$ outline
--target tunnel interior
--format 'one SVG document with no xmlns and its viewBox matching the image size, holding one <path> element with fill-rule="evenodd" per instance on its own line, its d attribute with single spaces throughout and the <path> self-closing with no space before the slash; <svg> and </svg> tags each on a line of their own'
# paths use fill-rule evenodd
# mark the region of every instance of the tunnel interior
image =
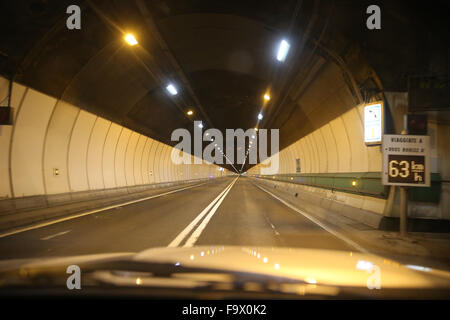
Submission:
<svg viewBox="0 0 450 320">
<path fill-rule="evenodd" d="M 382 99 L 385 103 L 385 133 L 400 133 L 403 113 L 408 112 L 407 95 L 411 78 L 449 76 L 449 35 L 447 14 L 440 6 L 420 1 L 378 1 L 382 11 L 382 29 L 372 31 L 366 27 L 368 1 L 322 1 L 318 0 L 260 1 L 210 1 L 204 0 L 168 1 L 69 1 L 21 0 L 1 3 L 2 21 L 0 51 L 1 97 L 4 104 L 8 100 L 9 82 L 13 83 L 10 102 L 13 112 L 13 126 L 2 126 L 1 197 L 9 198 L 94 190 L 175 180 L 202 178 L 235 172 L 235 168 L 225 162 L 222 172 L 210 163 L 199 169 L 181 168 L 169 163 L 172 145 L 171 134 L 178 127 L 194 132 L 194 121 L 202 121 L 203 129 L 218 128 L 225 137 L 225 129 L 279 129 L 280 174 L 331 174 L 381 172 L 381 153 L 379 147 L 366 146 L 362 140 L 362 105 Z M 449 119 L 447 106 L 436 106 L 429 114 L 435 141 L 433 170 L 444 180 L 450 175 L 447 135 Z M 74 3 L 81 8 L 81 29 L 68 30 L 66 8 Z M 448 220 L 448 185 L 439 191 L 444 195 L 433 214 Z M 289 54 L 282 64 L 274 58 L 280 39 L 287 39 L 291 46 Z M 388 194 L 384 193 L 380 198 L 370 198 L 369 209 L 382 215 Z M 245 163 L 240 171 L 258 175 L 261 165 Z M 132 33 L 140 43 L 131 47 L 123 40 L 126 33 Z M 175 97 L 168 94 L 166 87 L 170 82 L 180 90 Z M 55 179 L 55 169 L 61 172 L 60 179 Z M 270 94 L 270 101 L 263 100 L 264 93 Z"/>
</svg>

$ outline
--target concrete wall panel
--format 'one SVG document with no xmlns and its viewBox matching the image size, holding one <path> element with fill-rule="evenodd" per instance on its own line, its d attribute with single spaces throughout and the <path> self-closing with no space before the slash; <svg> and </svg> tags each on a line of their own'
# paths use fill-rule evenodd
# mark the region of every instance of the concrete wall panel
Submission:
<svg viewBox="0 0 450 320">
<path fill-rule="evenodd" d="M 326 173 L 327 171 L 327 160 L 328 158 L 326 146 L 321 132 L 320 130 L 317 130 L 312 133 L 312 138 L 315 142 L 318 154 L 318 172 L 322 173 Z"/>
<path fill-rule="evenodd" d="M 142 178 L 143 184 L 148 184 L 149 182 L 149 174 L 148 159 L 150 151 L 152 139 L 145 137 L 145 145 L 143 149 L 142 159 L 141 162 Z"/>
<path fill-rule="evenodd" d="M 156 183 L 156 152 L 159 146 L 159 142 L 155 140 L 151 139 L 151 148 L 149 154 L 148 162 L 149 182 L 152 183 Z"/>
<path fill-rule="evenodd" d="M 62 101 L 58 101 L 54 110 L 48 126 L 44 152 L 44 171 L 45 185 L 47 194 L 53 194 L 70 192 L 68 168 L 68 152 L 70 139 L 74 125 L 80 111 L 80 109 Z M 55 169 L 58 169 L 58 175 L 55 175 Z"/>
<path fill-rule="evenodd" d="M 339 159 L 339 163 L 338 172 L 350 172 L 352 167 L 352 160 L 351 156 L 352 156 L 350 147 L 349 142 L 349 138 L 345 129 L 343 120 L 340 116 L 334 120 L 330 122 L 330 125 L 336 142 L 337 148 L 339 151 L 338 155 Z"/>
<path fill-rule="evenodd" d="M 142 169 L 142 161 L 143 151 L 145 146 L 146 140 L 147 140 L 145 136 L 139 134 L 139 138 L 137 143 L 136 148 L 134 159 L 134 171 L 133 169 L 135 184 L 139 185 L 143 184 Z"/>
<path fill-rule="evenodd" d="M 71 191 L 77 191 L 90 190 L 87 171 L 87 153 L 89 141 L 93 127 L 97 117 L 93 114 L 87 112 L 82 109 L 79 113 L 74 126 L 70 140 L 68 155 L 68 166 L 69 182 Z"/>
<path fill-rule="evenodd" d="M 127 128 L 123 128 L 116 148 L 115 155 L 115 169 L 116 187 L 122 187 L 127 185 L 125 169 L 125 160 L 127 147 L 132 133 L 132 131 Z"/>
<path fill-rule="evenodd" d="M 43 171 L 43 146 L 49 120 L 56 103 L 56 99 L 33 90 L 28 89 L 16 118 L 12 135 L 11 164 L 11 173 L 13 190 L 12 195 L 18 197 L 36 195 L 45 193 Z"/>
<path fill-rule="evenodd" d="M 12 197 L 10 178 L 10 146 L 13 126 L 0 126 L 0 199 Z M 17 117 L 17 112 L 25 94 L 26 90 L 24 86 L 14 83 L 12 88 L 11 103 L 11 107 L 13 112 L 13 116 Z M 9 87 L 9 81 L 1 76 L 0 79 L 0 100 L 5 104 L 7 103 Z"/>
<path fill-rule="evenodd" d="M 134 169 L 134 160 L 136 153 L 136 149 L 140 134 L 136 132 L 132 132 L 128 143 L 126 148 L 125 161 L 125 171 L 126 185 L 128 186 L 132 186 L 136 184 L 135 180 Z"/>
<path fill-rule="evenodd" d="M 368 159 L 367 148 L 364 142 L 364 138 L 362 118 L 360 118 L 357 108 L 353 108 L 344 114 L 342 116 L 344 127 L 349 138 L 349 142 L 351 151 L 352 159 L 352 164 L 351 171 L 358 172 L 367 172 L 369 168 L 368 163 Z"/>
<path fill-rule="evenodd" d="M 115 162 L 116 150 L 123 128 L 123 127 L 115 123 L 112 123 L 107 133 L 104 147 L 103 156 L 103 167 L 102 165 L 104 184 L 105 188 L 116 188 L 115 166 Z"/>
<path fill-rule="evenodd" d="M 323 137 L 324 142 L 327 153 L 327 172 L 331 173 L 338 172 L 339 168 L 339 151 L 337 147 L 336 141 L 334 136 L 330 125 L 326 124 L 321 128 L 319 129 Z"/>
<path fill-rule="evenodd" d="M 103 176 L 103 155 L 106 139 L 109 129 L 111 125 L 111 122 L 105 119 L 98 117 L 93 128 L 90 139 L 89 144 L 87 158 L 87 162 L 88 178 L 90 189 L 103 189 L 105 188 Z"/>
</svg>

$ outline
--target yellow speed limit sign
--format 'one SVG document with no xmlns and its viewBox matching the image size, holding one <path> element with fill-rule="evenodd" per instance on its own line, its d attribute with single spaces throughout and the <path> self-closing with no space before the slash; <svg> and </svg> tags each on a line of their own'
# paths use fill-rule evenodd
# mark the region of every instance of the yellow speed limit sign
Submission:
<svg viewBox="0 0 450 320">
<path fill-rule="evenodd" d="M 430 186 L 430 163 L 429 156 L 430 152 L 429 141 L 429 136 L 413 135 L 384 135 L 382 147 L 383 157 L 383 174 L 382 176 L 384 185 L 412 186 L 421 187 L 426 187 Z"/>
</svg>

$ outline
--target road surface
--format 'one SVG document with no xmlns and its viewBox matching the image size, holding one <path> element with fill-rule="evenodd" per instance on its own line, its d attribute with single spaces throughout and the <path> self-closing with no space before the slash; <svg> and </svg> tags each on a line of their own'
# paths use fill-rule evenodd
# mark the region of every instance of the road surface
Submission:
<svg viewBox="0 0 450 320">
<path fill-rule="evenodd" d="M 208 245 L 231 245 L 306 248 L 312 248 L 356 251 L 350 245 L 279 201 L 253 184 L 250 178 L 234 178 L 230 177 L 213 181 L 196 187 L 133 204 L 127 205 L 7 236 L 0 238 L 0 258 L 4 259 L 77 255 L 116 252 L 137 252 L 154 247 Z"/>
</svg>

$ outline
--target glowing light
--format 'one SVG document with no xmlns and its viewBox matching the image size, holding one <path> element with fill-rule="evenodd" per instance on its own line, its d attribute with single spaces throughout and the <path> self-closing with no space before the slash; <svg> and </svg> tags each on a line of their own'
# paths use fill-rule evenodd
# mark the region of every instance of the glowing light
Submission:
<svg viewBox="0 0 450 320">
<path fill-rule="evenodd" d="M 201 123 L 199 123 L 198 126 L 198 128 L 203 128 L 203 124 Z"/>
<path fill-rule="evenodd" d="M 141 278 L 137 278 L 136 280 L 136 284 L 139 285 L 143 284 L 142 283 L 142 282 Z"/>
<path fill-rule="evenodd" d="M 126 37 L 124 37 L 125 41 L 131 46 L 134 46 L 138 44 L 138 43 L 136 39 L 133 34 L 130 33 L 124 36 Z"/>
<path fill-rule="evenodd" d="M 263 119 L 263 117 L 262 113 L 259 113 L 258 115 L 258 119 L 261 120 Z"/>
<path fill-rule="evenodd" d="M 277 262 L 275 265 L 274 263 L 274 268 L 277 270 L 281 269 L 280 268 L 280 266 Z"/>
<path fill-rule="evenodd" d="M 352 182 L 352 186 L 357 186 L 357 184 L 358 184 L 356 180 L 353 180 Z"/>
<path fill-rule="evenodd" d="M 190 260 L 194 260 L 194 255 L 190 255 Z"/>
<path fill-rule="evenodd" d="M 305 278 L 305 282 L 306 282 L 310 284 L 315 284 L 317 283 L 315 279 L 313 278 L 307 277 L 309 278 Z"/>
<path fill-rule="evenodd" d="M 358 260 L 356 267 L 356 269 L 363 270 L 372 270 L 373 266 L 373 264 L 371 262 L 362 260 Z"/>
<path fill-rule="evenodd" d="M 429 272 L 431 270 L 430 268 L 416 265 L 406 265 L 404 266 L 410 269 L 421 271 Z"/>
<path fill-rule="evenodd" d="M 285 60 L 289 50 L 290 46 L 290 45 L 287 41 L 283 39 L 280 43 L 276 59 L 281 62 Z"/>
<path fill-rule="evenodd" d="M 190 111 L 187 111 L 187 115 L 193 115 L 193 111 L 192 110 L 188 110 Z"/>
<path fill-rule="evenodd" d="M 173 84 L 169 84 L 166 88 L 168 92 L 172 95 L 177 95 L 178 92 L 176 88 Z"/>
<path fill-rule="evenodd" d="M 264 99 L 267 101 L 269 101 L 271 98 L 269 94 L 267 93 L 265 94 L 264 95 Z"/>
<path fill-rule="evenodd" d="M 266 257 L 264 257 L 263 260 L 264 263 L 268 263 L 268 258 Z"/>
</svg>

